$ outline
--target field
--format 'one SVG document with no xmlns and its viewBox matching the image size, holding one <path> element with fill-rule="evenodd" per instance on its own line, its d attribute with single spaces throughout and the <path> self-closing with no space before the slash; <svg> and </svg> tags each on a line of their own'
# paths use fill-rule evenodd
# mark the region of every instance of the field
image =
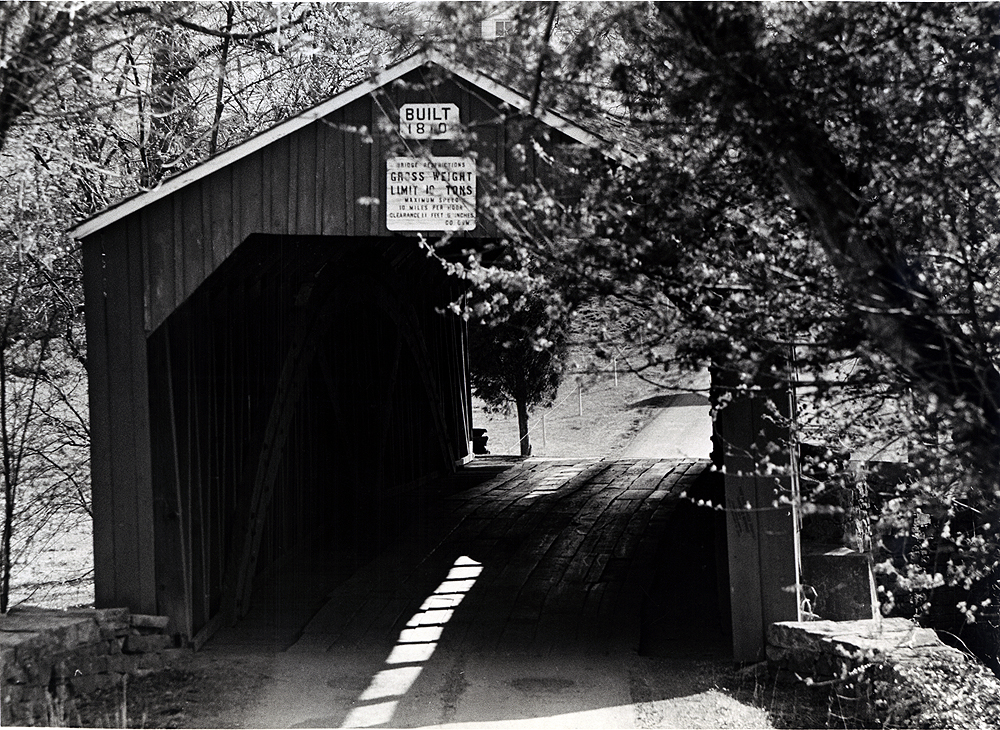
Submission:
<svg viewBox="0 0 1000 730">
<path fill-rule="evenodd" d="M 30 552 L 26 560 L 15 565 L 11 587 L 11 606 L 26 605 L 54 608 L 67 608 L 93 605 L 94 599 L 92 521 L 85 515 L 79 515 L 77 519 L 68 519 L 57 525 L 49 523 L 40 533 L 37 547 Z"/>
<path fill-rule="evenodd" d="M 11 553 L 13 559 L 10 604 L 65 608 L 93 604 L 93 564 L 92 523 L 89 513 L 89 433 L 87 421 L 87 378 L 82 363 L 64 353 L 56 353 L 47 362 L 47 377 L 39 381 L 14 376 L 7 383 L 14 443 L 12 458 L 19 459 Z"/>
</svg>

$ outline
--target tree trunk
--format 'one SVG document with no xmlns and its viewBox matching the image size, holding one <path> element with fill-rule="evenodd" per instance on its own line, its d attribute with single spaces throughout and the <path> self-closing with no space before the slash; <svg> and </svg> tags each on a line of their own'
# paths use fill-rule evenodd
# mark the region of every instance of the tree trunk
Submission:
<svg viewBox="0 0 1000 730">
<path fill-rule="evenodd" d="M 234 18 L 235 6 L 233 2 L 229 2 L 226 7 L 227 16 L 226 21 L 226 36 L 223 40 L 220 54 L 219 69 L 219 76 L 216 91 L 215 110 L 209 146 L 209 155 L 212 156 L 216 154 L 218 147 L 218 139 L 224 107 L 223 97 L 225 88 L 228 62 Z"/>
<path fill-rule="evenodd" d="M 518 423 L 520 451 L 520 455 L 526 457 L 531 455 L 531 447 L 529 439 L 527 392 L 527 386 L 523 373 L 517 374 L 515 400 Z"/>
<path fill-rule="evenodd" d="M 182 37 L 168 28 L 156 32 L 153 37 L 152 66 L 150 76 L 149 107 L 149 130 L 145 152 L 147 167 L 142 171 L 140 183 L 143 187 L 152 187 L 174 170 L 176 159 L 192 141 L 192 128 L 191 95 L 188 85 L 188 77 L 195 67 L 195 62 Z"/>
<path fill-rule="evenodd" d="M 21 36 L 8 44 L 4 37 L 3 49 L 8 55 L 0 71 L 0 150 L 4 147 L 11 129 L 18 117 L 29 110 L 38 93 L 39 88 L 52 73 L 55 65 L 55 52 L 74 30 L 74 13 L 68 9 L 58 9 L 54 12 L 46 3 L 28 4 L 25 14 L 17 5 L 12 4 L 4 9 L 3 24 L 5 37 L 9 28 L 20 27 Z M 82 8 L 75 22 L 86 19 L 86 10 Z"/>
</svg>

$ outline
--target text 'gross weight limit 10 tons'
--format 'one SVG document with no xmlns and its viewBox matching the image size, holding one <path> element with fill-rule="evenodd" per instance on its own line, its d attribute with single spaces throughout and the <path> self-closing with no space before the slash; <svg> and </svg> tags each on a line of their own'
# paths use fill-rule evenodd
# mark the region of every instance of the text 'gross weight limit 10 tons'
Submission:
<svg viewBox="0 0 1000 730">
<path fill-rule="evenodd" d="M 474 159 L 463 157 L 393 157 L 386 161 L 386 227 L 393 231 L 439 231 L 472 230 L 476 225 L 476 168 Z"/>
</svg>

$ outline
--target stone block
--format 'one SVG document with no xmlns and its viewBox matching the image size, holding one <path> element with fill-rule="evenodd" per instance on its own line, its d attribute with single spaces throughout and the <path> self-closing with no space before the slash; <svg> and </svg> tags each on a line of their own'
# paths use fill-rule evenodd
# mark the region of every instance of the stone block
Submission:
<svg viewBox="0 0 1000 730">
<path fill-rule="evenodd" d="M 46 642 L 56 644 L 62 648 L 71 648 L 78 643 L 79 632 L 78 625 L 86 620 L 73 617 L 64 616 L 59 612 L 17 612 L 11 611 L 0 623 L 0 632 L 40 634 L 45 636 Z"/>
<path fill-rule="evenodd" d="M 824 678 L 841 676 L 843 668 L 843 663 L 837 661 L 832 657 L 825 654 L 821 654 L 815 658 L 812 674 L 815 676 Z"/>
<path fill-rule="evenodd" d="M 55 651 L 51 653 L 50 658 L 55 662 L 65 659 L 73 659 L 74 661 L 80 659 L 106 653 L 104 645 L 91 643 L 89 644 L 82 644 L 70 649 L 64 649 L 60 651 Z"/>
<path fill-rule="evenodd" d="M 36 623 L 47 626 L 63 625 L 71 627 L 76 633 L 76 642 L 81 643 L 89 643 L 95 640 L 100 631 L 101 619 L 98 611 L 91 609 L 72 609 L 62 610 L 33 608 L 24 609 L 20 608 L 12 610 L 12 621 L 15 626 Z"/>
<path fill-rule="evenodd" d="M 131 626 L 137 628 L 154 629 L 158 631 L 165 631 L 169 623 L 169 617 L 163 616 L 136 614 L 131 614 L 130 621 Z"/>
<path fill-rule="evenodd" d="M 124 652 L 130 654 L 157 652 L 173 647 L 173 638 L 169 636 L 161 634 L 151 634 L 149 635 L 131 635 L 126 638 L 123 648 Z"/>
<path fill-rule="evenodd" d="M 4 694 L 7 695 L 8 689 L 12 697 L 12 704 L 33 705 L 39 705 L 43 708 L 49 699 L 49 694 L 46 686 L 34 685 L 17 685 L 13 687 L 5 688 Z"/>
<path fill-rule="evenodd" d="M 55 680 L 59 680 L 67 678 L 73 675 L 76 670 L 77 663 L 72 657 L 58 659 L 53 662 L 53 673 L 52 675 Z"/>
<path fill-rule="evenodd" d="M 8 630 L 0 623 L 0 650 L 7 648 L 15 648 L 26 645 L 42 643 L 43 635 L 39 632 L 25 632 L 12 630 Z"/>
<path fill-rule="evenodd" d="M 118 686 L 119 679 L 119 675 L 116 673 L 103 672 L 92 675 L 96 680 L 97 684 L 100 689 L 109 689 Z"/>
<path fill-rule="evenodd" d="M 941 644 L 935 633 L 928 629 L 922 629 L 906 619 L 889 618 L 883 619 L 840 621 L 778 622 L 769 627 L 768 642 L 774 646 L 797 651 L 809 651 L 815 653 L 835 653 L 841 656 L 866 656 L 871 659 L 881 652 L 909 647 Z"/>
<path fill-rule="evenodd" d="M 814 674 L 816 662 L 816 655 L 810 652 L 796 652 L 790 654 L 787 660 L 787 668 L 796 673 L 802 675 L 810 675 Z"/>
<path fill-rule="evenodd" d="M 15 666 L 16 662 L 16 649 L 14 645 L 7 645 L 0 643 L 0 683 L 7 677 L 9 669 Z"/>
<path fill-rule="evenodd" d="M 75 676 L 107 672 L 110 658 L 106 655 L 72 655 L 62 658 L 54 664 L 54 677 L 59 678 L 70 678 Z"/>
<path fill-rule="evenodd" d="M 123 674 L 127 674 L 134 670 L 135 662 L 135 657 L 131 655 L 127 655 L 119 653 L 107 656 L 107 663 L 108 671 Z"/>
<path fill-rule="evenodd" d="M 25 676 L 25 680 L 27 684 L 38 685 L 47 685 L 51 679 L 52 673 L 52 662 L 39 653 L 37 653 L 31 656 L 23 658 L 19 657 L 18 662 Z"/>
<path fill-rule="evenodd" d="M 0 677 L 0 683 L 5 684 L 26 684 L 30 681 L 27 673 L 20 664 L 12 661 L 13 662 L 4 662 L 2 669 L 2 677 Z"/>
<path fill-rule="evenodd" d="M 100 641 L 102 637 L 99 625 L 95 619 L 91 616 L 78 622 L 75 627 L 77 632 L 76 641 L 77 645 L 83 645 L 94 644 Z"/>
<path fill-rule="evenodd" d="M 101 640 L 98 641 L 79 648 L 79 651 L 88 656 L 106 656 L 109 652 L 109 645 L 107 641 Z"/>
<path fill-rule="evenodd" d="M 41 654 L 51 654 L 54 650 L 46 635 L 41 633 L 30 633 L 19 635 L 19 639 L 14 643 L 15 655 L 15 661 L 21 663 L 34 658 Z"/>
<path fill-rule="evenodd" d="M 106 609 L 96 609 L 97 619 L 99 624 L 117 630 L 123 630 L 128 628 L 130 620 L 130 614 L 128 608 L 106 608 Z"/>
</svg>

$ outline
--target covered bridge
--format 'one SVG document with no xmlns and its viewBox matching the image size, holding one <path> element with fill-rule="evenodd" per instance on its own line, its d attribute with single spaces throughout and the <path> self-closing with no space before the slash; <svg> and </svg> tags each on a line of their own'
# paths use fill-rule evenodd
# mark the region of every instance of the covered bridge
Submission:
<svg viewBox="0 0 1000 730">
<path fill-rule="evenodd" d="M 478 197 L 501 176 L 516 183 L 544 175 L 545 158 L 530 144 L 599 146 L 603 141 L 549 111 L 528 115 L 529 100 L 490 79 L 431 51 L 411 58 L 300 115 L 80 224 L 72 233 L 83 242 L 92 445 L 96 604 L 170 616 L 174 631 L 198 641 L 245 611 L 255 576 L 322 532 L 379 530 L 380 514 L 393 508 L 393 496 L 470 459 L 471 413 L 465 323 L 441 308 L 461 295 L 462 287 L 425 243 L 449 234 L 454 251 L 497 235 Z"/>
</svg>

